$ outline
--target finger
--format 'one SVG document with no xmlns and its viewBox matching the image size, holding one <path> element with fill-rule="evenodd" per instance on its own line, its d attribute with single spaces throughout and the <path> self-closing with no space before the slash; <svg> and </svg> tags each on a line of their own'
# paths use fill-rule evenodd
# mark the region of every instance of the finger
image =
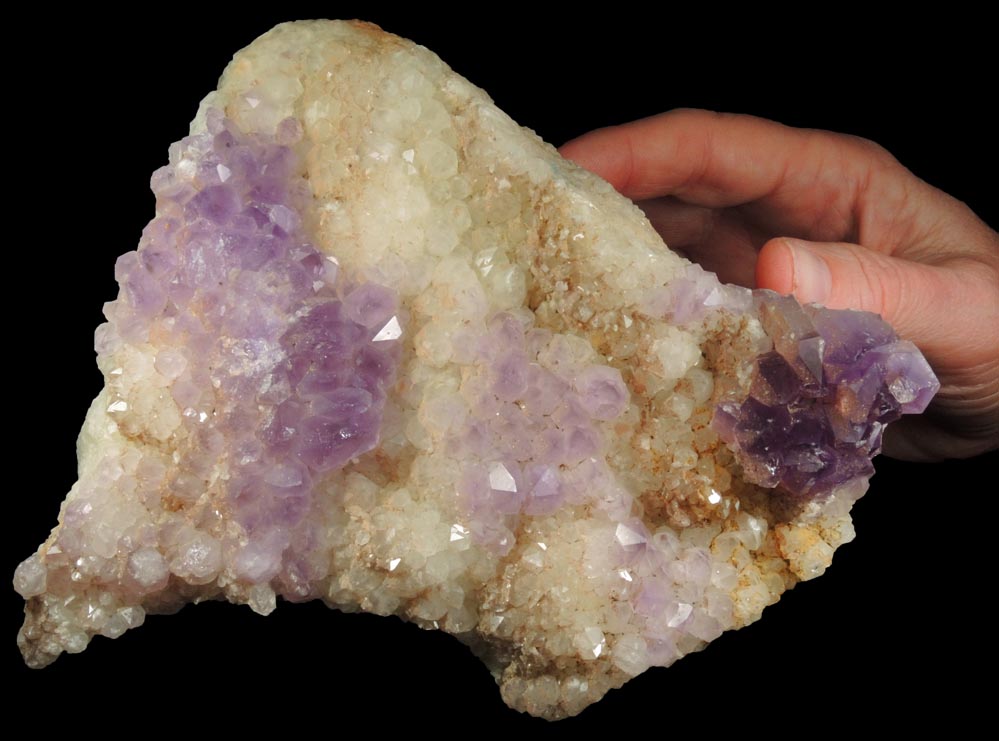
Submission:
<svg viewBox="0 0 999 741">
<path fill-rule="evenodd" d="M 684 203 L 671 197 L 638 202 L 654 227 L 671 249 L 696 262 L 706 269 L 717 274 L 722 281 L 752 288 L 755 284 L 754 280 L 757 251 L 765 239 L 751 233 L 743 220 L 727 212 Z"/>
<path fill-rule="evenodd" d="M 793 128 L 755 117 L 696 110 L 678 110 L 626 124 L 593 131 L 565 144 L 560 151 L 566 157 L 606 178 L 621 193 L 636 200 L 670 194 L 706 206 L 730 206 L 769 197 L 819 187 L 825 195 L 853 191 L 851 186 L 868 169 L 874 146 L 860 139 L 826 132 Z"/>
<path fill-rule="evenodd" d="M 883 452 L 890 457 L 902 460 L 917 461 L 936 461 L 952 458 L 968 458 L 995 450 L 999 439 L 999 425 L 994 414 L 990 425 L 987 418 L 975 427 L 969 427 L 983 418 L 981 414 L 954 414 L 950 399 L 938 397 L 924 414 L 907 416 L 888 426 L 884 433 Z M 940 401 L 944 401 L 944 409 L 939 409 Z"/>
<path fill-rule="evenodd" d="M 709 237 L 719 215 L 718 210 L 683 202 L 671 197 L 664 197 L 635 202 L 640 207 L 670 249 L 686 249 L 691 246 L 702 243 Z"/>
<path fill-rule="evenodd" d="M 809 242 L 781 237 L 765 244 L 758 258 L 756 276 L 757 285 L 785 294 L 792 293 L 802 302 L 815 302 L 834 308 L 852 308 L 878 313 L 893 326 L 898 334 L 916 343 L 938 373 L 962 374 L 993 354 L 995 329 L 999 324 L 999 299 L 984 266 L 960 262 L 947 265 L 926 265 L 888 256 L 853 244 Z"/>
</svg>

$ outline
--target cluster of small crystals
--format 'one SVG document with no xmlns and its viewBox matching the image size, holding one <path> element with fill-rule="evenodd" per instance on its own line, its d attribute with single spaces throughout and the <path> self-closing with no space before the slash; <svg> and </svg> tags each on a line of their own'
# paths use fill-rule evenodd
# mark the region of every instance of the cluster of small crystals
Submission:
<svg viewBox="0 0 999 741">
<path fill-rule="evenodd" d="M 154 605 L 173 577 L 193 586 L 213 583 L 248 592 L 248 601 L 264 613 L 271 609 L 276 592 L 292 599 L 308 596 L 310 583 L 327 575 L 328 564 L 314 499 L 324 476 L 377 445 L 387 385 L 393 376 L 401 330 L 394 293 L 379 285 L 338 280 L 338 263 L 321 255 L 303 235 L 299 211 L 308 193 L 291 147 L 302 133 L 294 118 L 281 123 L 274 137 L 244 134 L 217 111 L 210 112 L 207 132 L 186 138 L 171 148 L 170 163 L 152 176 L 158 214 L 145 230 L 138 250 L 121 256 L 114 270 L 122 292 L 105 310 L 108 321 L 97 330 L 96 349 L 107 387 L 98 402 L 129 446 L 104 451 L 73 490 L 55 543 L 19 566 L 14 584 L 25 598 L 44 594 L 55 610 L 84 613 L 77 632 L 51 648 L 79 651 L 94 632 L 114 637 L 141 618 L 143 601 Z M 50 660 L 51 651 L 42 651 L 37 661 Z"/>
<path fill-rule="evenodd" d="M 797 497 L 822 497 L 853 480 L 869 478 L 875 471 L 870 460 L 880 452 L 884 427 L 905 414 L 922 413 L 940 385 L 924 357 L 911 342 L 900 340 L 888 324 L 875 315 L 865 312 L 828 310 L 816 305 L 801 306 L 792 298 L 779 296 L 771 292 L 756 291 L 755 300 L 760 319 L 775 348 L 755 360 L 756 373 L 748 397 L 740 402 L 722 402 L 717 408 L 713 424 L 720 437 L 736 451 L 746 480 L 768 488 L 777 487 Z"/>
<path fill-rule="evenodd" d="M 768 488 L 778 487 L 796 497 L 819 498 L 850 482 L 869 478 L 875 472 L 870 460 L 880 452 L 884 427 L 905 414 L 921 414 L 940 386 L 924 357 L 911 342 L 900 340 L 889 325 L 876 315 L 866 312 L 829 310 L 817 305 L 802 306 L 792 298 L 761 290 L 754 291 L 720 284 L 715 276 L 693 265 L 645 305 L 653 315 L 666 315 L 679 326 L 700 320 L 712 310 L 756 314 L 773 347 L 755 358 L 752 384 L 745 398 L 722 400 L 716 407 L 712 427 L 737 455 L 746 481 Z"/>
<path fill-rule="evenodd" d="M 840 487 L 796 512 L 774 509 L 769 492 L 739 478 L 747 460 L 739 440 L 727 448 L 710 422 L 717 407 L 737 412 L 755 400 L 763 375 L 756 357 L 786 356 L 777 314 L 758 317 L 750 291 L 727 286 L 666 250 L 642 214 L 600 180 L 567 164 L 427 50 L 362 24 L 314 22 L 280 25 L 238 55 L 192 126 L 199 133 L 174 147 L 170 167 L 153 180 L 162 205 L 138 252 L 120 264 L 123 292 L 99 347 L 109 386 L 92 408 L 81 439 L 81 476 L 56 534 L 18 570 L 17 588 L 30 599 L 21 648 L 36 665 L 84 645 L 87 631 L 114 635 L 141 620 L 141 609 L 165 610 L 189 600 L 221 596 L 267 613 L 278 593 L 290 599 L 317 598 L 342 609 L 394 615 L 458 635 L 484 658 L 510 706 L 552 719 L 574 714 L 651 665 L 668 665 L 729 629 L 751 623 L 794 582 L 823 573 L 838 545 L 853 538 L 848 510 L 864 486 Z M 86 612 L 106 605 L 121 612 L 112 630 L 88 625 Z M 175 310 L 173 279 L 185 264 L 197 287 L 178 286 L 192 310 Z M 100 573 L 68 551 L 98 552 Z M 905 396 L 906 374 L 893 371 L 887 385 Z M 827 348 L 825 361 L 850 366 Z"/>
<path fill-rule="evenodd" d="M 601 454 L 606 449 L 600 422 L 612 422 L 624 412 L 631 399 L 619 370 L 595 362 L 592 346 L 582 340 L 531 326 L 534 316 L 526 316 L 527 326 L 510 313 L 494 316 L 487 331 L 457 344 L 461 349 L 457 361 L 472 365 L 476 370 L 466 375 L 450 410 L 454 420 L 447 453 L 463 463 L 457 489 L 463 516 L 470 523 L 473 537 L 504 556 L 513 546 L 520 515 L 548 515 L 564 505 L 596 500 L 593 483 L 611 478 Z"/>
</svg>

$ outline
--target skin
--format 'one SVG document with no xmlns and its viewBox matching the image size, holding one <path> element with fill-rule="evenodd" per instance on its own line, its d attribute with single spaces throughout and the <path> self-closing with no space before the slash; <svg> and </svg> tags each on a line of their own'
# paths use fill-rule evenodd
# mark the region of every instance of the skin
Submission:
<svg viewBox="0 0 999 741">
<path fill-rule="evenodd" d="M 999 448 L 999 236 L 958 200 L 920 180 L 877 144 L 860 138 L 823 131 L 792 128 L 754 117 L 695 110 L 677 110 L 642 120 L 590 132 L 564 145 L 560 153 L 609 181 L 620 192 L 638 203 L 669 245 L 729 282 L 770 289 L 833 308 L 861 309 L 881 314 L 899 333 L 919 346 L 939 377 L 942 387 L 925 414 L 906 418 L 887 430 L 885 452 L 908 461 L 964 458 Z"/>
</svg>

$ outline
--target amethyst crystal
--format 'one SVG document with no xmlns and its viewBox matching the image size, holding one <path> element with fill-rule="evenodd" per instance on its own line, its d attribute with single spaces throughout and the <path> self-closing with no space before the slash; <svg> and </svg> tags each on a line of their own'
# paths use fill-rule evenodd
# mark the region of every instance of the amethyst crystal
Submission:
<svg viewBox="0 0 999 741">
<path fill-rule="evenodd" d="M 304 570 L 310 545 L 308 514 L 314 505 L 315 478 L 338 468 L 377 445 L 387 387 L 394 376 L 400 331 L 393 292 L 376 284 L 344 285 L 336 261 L 319 253 L 303 234 L 301 211 L 309 190 L 295 174 L 296 158 L 289 146 L 260 135 L 246 135 L 215 111 L 209 113 L 208 132 L 181 140 L 171 151 L 171 163 L 153 175 L 158 215 L 146 229 L 138 250 L 120 257 L 116 269 L 122 295 L 105 309 L 109 322 L 98 329 L 99 362 L 105 365 L 126 346 L 156 342 L 156 370 L 164 377 L 164 389 L 182 409 L 179 434 L 190 441 L 170 475 L 170 487 L 180 507 L 193 506 L 219 486 L 245 536 L 232 542 L 196 544 L 210 554 L 198 579 L 211 580 L 230 560 L 236 577 L 250 584 L 268 583 L 277 576 L 287 597 L 298 596 L 301 584 L 324 575 L 316 564 Z M 123 387 L 108 409 L 126 427 L 134 401 L 126 388 L 127 375 L 107 367 L 113 390 Z M 229 473 L 219 481 L 213 468 L 221 463 Z"/>
<path fill-rule="evenodd" d="M 940 385 L 926 361 L 912 343 L 899 340 L 887 323 L 868 312 L 828 310 L 816 305 L 801 306 L 793 299 L 766 291 L 755 292 L 755 306 L 762 324 L 775 349 L 758 357 L 749 396 L 741 402 L 723 402 L 718 406 L 713 424 L 722 439 L 734 450 L 743 467 L 747 481 L 766 487 L 778 487 L 794 496 L 813 497 L 825 495 L 847 482 L 874 474 L 871 459 L 880 452 L 883 429 L 904 414 L 922 412 Z"/>
</svg>

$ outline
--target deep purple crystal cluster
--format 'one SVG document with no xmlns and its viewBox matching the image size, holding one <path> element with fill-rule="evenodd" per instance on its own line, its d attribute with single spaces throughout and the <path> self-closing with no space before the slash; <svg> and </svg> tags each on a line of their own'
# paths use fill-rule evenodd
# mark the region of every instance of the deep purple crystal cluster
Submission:
<svg viewBox="0 0 999 741">
<path fill-rule="evenodd" d="M 723 310 L 736 314 L 756 314 L 774 347 L 756 358 L 752 384 L 747 398 L 719 402 L 711 424 L 722 440 L 735 452 L 748 482 L 769 488 L 778 487 L 795 497 L 818 498 L 853 480 L 869 478 L 875 471 L 870 460 L 880 452 L 884 427 L 904 414 L 922 413 L 940 386 L 922 353 L 909 341 L 900 340 L 890 326 L 877 315 L 867 312 L 827 309 L 816 304 L 801 306 L 795 299 L 764 290 L 755 291 L 719 283 L 716 277 L 695 265 L 688 265 L 681 276 L 646 302 L 645 310 L 654 315 L 666 315 L 678 326 L 700 321 L 712 311 Z"/>
<path fill-rule="evenodd" d="M 875 314 L 855 311 L 832 311 L 816 305 L 801 306 L 792 298 L 757 290 L 754 301 L 762 324 L 773 343 L 773 350 L 758 357 L 749 397 L 740 402 L 724 402 L 718 407 L 712 424 L 723 440 L 738 453 L 747 480 L 765 487 L 779 487 L 795 496 L 813 497 L 826 495 L 840 485 L 875 473 L 870 459 L 879 453 L 885 426 L 903 414 L 922 413 L 940 385 L 920 351 L 910 342 L 899 339 L 890 326 Z"/>
<path fill-rule="evenodd" d="M 224 486 L 223 498 L 244 534 L 222 544 L 192 530 L 194 555 L 188 576 L 197 583 L 211 581 L 227 563 L 237 578 L 252 585 L 278 580 L 286 597 L 306 596 L 309 582 L 325 577 L 328 559 L 310 559 L 311 529 L 320 525 L 307 517 L 314 504 L 314 481 L 377 445 L 387 387 L 396 369 L 400 328 L 394 292 L 373 283 L 348 284 L 339 274 L 336 261 L 320 254 L 303 235 L 300 207 L 309 194 L 290 146 L 300 135 L 298 122 L 288 118 L 274 138 L 245 135 L 214 111 L 209 114 L 207 133 L 188 137 L 172 148 L 171 163 L 152 176 L 158 215 L 146 228 L 138 250 L 120 257 L 115 270 L 122 292 L 106 309 L 109 322 L 97 330 L 101 363 L 115 365 L 125 344 L 140 349 L 156 345 L 155 366 L 181 415 L 183 447 L 177 466 L 163 474 L 173 506 L 188 507 Z M 108 410 L 127 431 L 129 410 L 143 399 L 130 397 L 121 369 L 106 367 L 109 380 L 122 392 Z M 229 474 L 217 480 L 218 464 Z"/>
</svg>

